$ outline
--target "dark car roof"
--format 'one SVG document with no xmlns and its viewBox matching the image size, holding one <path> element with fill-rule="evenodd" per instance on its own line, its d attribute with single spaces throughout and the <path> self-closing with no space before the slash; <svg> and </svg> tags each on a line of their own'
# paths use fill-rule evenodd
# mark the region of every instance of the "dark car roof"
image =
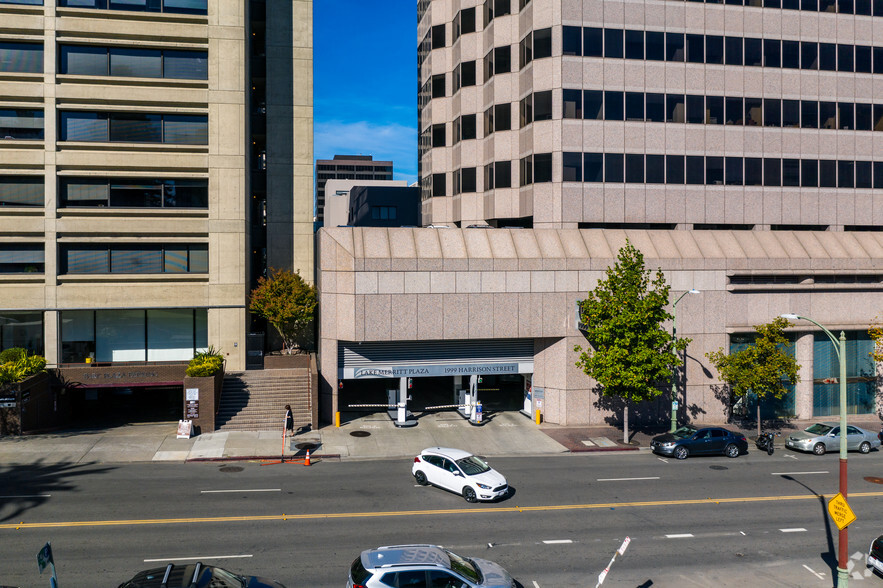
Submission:
<svg viewBox="0 0 883 588">
<path fill-rule="evenodd" d="M 228 585 L 215 578 L 215 570 L 220 570 L 223 576 L 230 575 L 236 576 L 245 582 L 241 585 L 255 588 L 280 586 L 282 585 L 259 577 L 243 577 L 230 571 L 196 562 L 195 564 L 179 565 L 170 564 L 166 566 L 140 571 L 134 577 L 120 585 L 118 588 L 211 588 Z M 196 573 L 196 581 L 194 585 L 194 573 Z"/>
</svg>

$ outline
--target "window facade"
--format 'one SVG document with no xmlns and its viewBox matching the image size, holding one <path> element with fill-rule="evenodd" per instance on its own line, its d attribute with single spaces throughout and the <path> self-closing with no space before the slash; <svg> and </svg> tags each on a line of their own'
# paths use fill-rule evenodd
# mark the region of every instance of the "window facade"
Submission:
<svg viewBox="0 0 883 588">
<path fill-rule="evenodd" d="M 69 45 L 61 45 L 59 49 L 59 73 L 73 75 L 135 77 L 152 78 L 193 79 L 208 80 L 208 66 L 207 51 L 186 51 Z"/>
<path fill-rule="evenodd" d="M 206 115 L 184 115 L 133 113 L 116 113 L 69 111 L 60 111 L 59 141 L 154 143 L 185 144 L 204 145 L 208 144 L 208 121 Z"/>
<path fill-rule="evenodd" d="M 0 42 L 0 72 L 5 73 L 43 73 L 43 45 L 38 43 Z"/>
<path fill-rule="evenodd" d="M 143 244 L 102 243 L 98 244 L 61 244 L 59 248 L 60 274 L 109 274 L 114 273 L 127 274 L 148 273 L 152 274 L 167 273 L 208 273 L 208 244 Z"/>
<path fill-rule="evenodd" d="M 44 115 L 42 110 L 10 109 L 0 109 L 0 139 L 19 140 L 44 140 Z"/>
<path fill-rule="evenodd" d="M 847 414 L 866 414 L 873 413 L 875 409 L 876 372 L 872 355 L 874 344 L 866 331 L 846 331 L 847 409 Z M 823 333 L 815 333 L 813 345 L 813 417 L 840 416 L 840 406 L 839 361 L 834 343 Z"/>
<path fill-rule="evenodd" d="M 45 258 L 44 245 L 41 243 L 0 243 L 0 274 L 43 273 L 45 268 Z"/>
<path fill-rule="evenodd" d="M 64 7 L 77 8 L 118 10 L 146 12 L 164 12 L 169 13 L 207 15 L 207 0 L 59 0 L 59 6 Z"/>
<path fill-rule="evenodd" d="M 60 179 L 60 192 L 59 197 L 60 207 L 159 208 L 185 208 L 208 209 L 208 181 L 201 179 L 112 178 L 86 178 L 64 177 Z"/>
<path fill-rule="evenodd" d="M 44 331 L 43 320 L 43 313 L 39 311 L 5 311 L 0 311 L 0 350 L 12 348 L 21 348 L 26 349 L 29 355 L 45 355 L 43 335 Z"/>
<path fill-rule="evenodd" d="M 0 207 L 8 206 L 19 207 L 42 207 L 44 203 L 45 188 L 43 176 L 0 176 Z"/>
</svg>

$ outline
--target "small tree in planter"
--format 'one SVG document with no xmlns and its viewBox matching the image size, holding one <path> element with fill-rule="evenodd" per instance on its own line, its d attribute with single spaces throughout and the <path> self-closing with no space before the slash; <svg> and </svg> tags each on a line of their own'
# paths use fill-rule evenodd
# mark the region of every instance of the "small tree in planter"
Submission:
<svg viewBox="0 0 883 588">
<path fill-rule="evenodd" d="M 250 293 L 249 311 L 267 320 L 276 330 L 282 338 L 286 353 L 290 355 L 295 347 L 304 348 L 308 341 L 317 305 L 317 292 L 315 286 L 306 282 L 299 274 L 284 270 L 271 269 L 270 278 L 260 277 L 256 288 Z"/>
</svg>

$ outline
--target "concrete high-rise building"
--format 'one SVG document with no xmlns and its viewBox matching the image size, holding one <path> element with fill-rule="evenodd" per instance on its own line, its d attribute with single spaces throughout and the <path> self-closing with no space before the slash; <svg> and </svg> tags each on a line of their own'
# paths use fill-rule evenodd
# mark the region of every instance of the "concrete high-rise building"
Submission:
<svg viewBox="0 0 883 588">
<path fill-rule="evenodd" d="M 388 181 L 393 179 L 393 161 L 374 161 L 373 156 L 357 155 L 336 155 L 330 160 L 316 160 L 316 218 L 318 226 L 322 226 L 324 222 L 325 194 L 325 185 L 328 180 L 333 179 L 365 181 L 378 180 Z"/>
<path fill-rule="evenodd" d="M 246 309 L 247 294 L 268 266 L 298 271 L 309 280 L 313 279 L 312 175 L 312 0 L 131 0 L 0 0 L 0 211 L 0 348 L 21 347 L 45 355 L 50 364 L 72 364 L 186 360 L 210 344 L 225 354 L 227 371 L 245 369 L 250 319 Z M 128 378 L 123 374 L 114 381 L 124 387 Z"/>
<path fill-rule="evenodd" d="M 416 407 L 485 398 L 503 409 L 541 410 L 547 422 L 566 424 L 617 422 L 620 411 L 576 365 L 575 345 L 587 345 L 578 327 L 576 305 L 602 278 L 627 240 L 643 252 L 648 269 L 663 269 L 677 307 L 677 335 L 693 339 L 676 382 L 659 384 L 665 395 L 637 411 L 648 421 L 667 421 L 673 398 L 679 400 L 679 420 L 724 421 L 732 407 L 729 391 L 705 356 L 708 351 L 736 349 L 752 341 L 755 327 L 788 312 L 808 317 L 847 337 L 848 412 L 869 417 L 879 410 L 879 385 L 867 330 L 883 304 L 883 42 L 880 24 L 883 5 L 878 1 L 716 0 L 418 0 L 418 171 L 423 225 L 460 227 L 444 229 L 331 228 L 318 239 L 322 304 L 335 310 L 321 322 L 324 410 L 345 410 L 352 404 L 383 401 L 388 390 L 412 397 Z M 839 413 L 836 353 L 827 335 L 803 319 L 789 329 L 801 381 L 781 400 L 761 403 L 766 417 L 824 418 Z M 679 298 L 693 288 L 701 294 Z"/>
</svg>

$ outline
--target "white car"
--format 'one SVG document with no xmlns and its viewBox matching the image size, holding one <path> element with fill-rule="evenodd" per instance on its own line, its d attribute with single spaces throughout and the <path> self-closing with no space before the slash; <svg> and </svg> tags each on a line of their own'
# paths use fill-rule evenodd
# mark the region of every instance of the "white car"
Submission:
<svg viewBox="0 0 883 588">
<path fill-rule="evenodd" d="M 490 467 L 484 460 L 465 451 L 451 448 L 433 447 L 425 449 L 414 459 L 412 473 L 419 485 L 430 484 L 462 495 L 467 502 L 490 501 L 505 497 L 510 491 L 505 477 Z"/>
</svg>

